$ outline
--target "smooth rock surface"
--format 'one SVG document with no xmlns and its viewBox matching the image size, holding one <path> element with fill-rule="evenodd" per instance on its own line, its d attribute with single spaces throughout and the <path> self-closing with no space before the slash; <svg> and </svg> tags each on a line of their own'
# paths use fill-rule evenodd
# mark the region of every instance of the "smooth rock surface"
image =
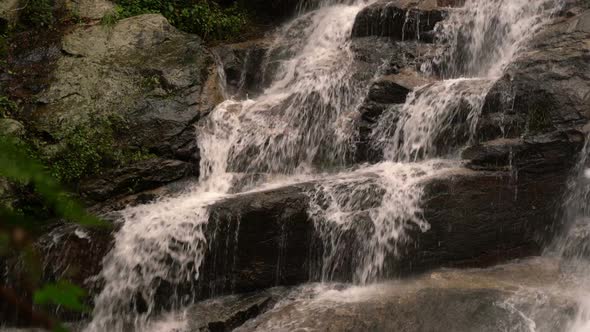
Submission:
<svg viewBox="0 0 590 332">
<path fill-rule="evenodd" d="M 80 186 L 80 191 L 84 198 L 94 201 L 103 201 L 107 199 L 131 193 L 140 192 L 145 190 L 159 187 L 164 185 L 196 174 L 196 167 L 191 163 L 185 162 L 178 160 L 166 160 L 159 158 L 154 158 L 143 161 L 140 161 L 127 166 L 112 170 L 93 178 L 83 180 Z"/>
</svg>

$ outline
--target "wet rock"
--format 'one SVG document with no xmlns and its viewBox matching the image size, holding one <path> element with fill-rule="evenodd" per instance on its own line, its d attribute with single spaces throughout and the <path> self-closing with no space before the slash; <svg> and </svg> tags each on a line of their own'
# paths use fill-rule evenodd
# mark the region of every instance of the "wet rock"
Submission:
<svg viewBox="0 0 590 332">
<path fill-rule="evenodd" d="M 398 282 L 391 282 L 363 287 L 352 287 L 345 285 L 312 285 L 293 289 L 289 296 L 263 314 L 239 327 L 236 331 L 245 332 L 277 330 L 349 331 L 491 331 L 505 330 L 526 332 L 533 323 L 536 331 L 550 332 L 565 329 L 573 318 L 578 307 L 576 299 L 563 292 L 564 285 L 556 287 L 559 276 L 558 264 L 541 260 L 533 260 L 480 270 L 438 270 L 420 277 Z"/>
<path fill-rule="evenodd" d="M 286 290 L 276 288 L 271 290 L 260 292 L 241 295 L 237 295 L 214 299 L 198 303 L 190 307 L 186 313 L 186 317 L 190 317 L 188 320 L 188 330 L 196 332 L 205 332 L 232 331 L 247 321 L 256 317 L 274 305 L 281 296 L 285 295 Z"/>
<path fill-rule="evenodd" d="M 561 194 L 567 175 L 563 173 L 513 177 L 509 172 L 475 172 L 463 170 L 451 173 L 446 177 L 429 181 L 425 188 L 426 196 L 423 203 L 424 217 L 432 227 L 424 233 L 417 229 L 411 229 L 408 236 L 409 242 L 401 249 L 398 257 L 392 256 L 387 258 L 386 276 L 398 276 L 440 266 L 469 265 L 483 265 L 538 252 L 544 237 L 551 233 L 554 212 L 559 205 Z M 314 225 L 307 214 L 308 198 L 305 192 L 311 189 L 309 185 L 287 187 L 266 192 L 241 195 L 215 204 L 209 226 L 216 234 L 210 237 L 228 239 L 225 243 L 217 241 L 210 251 L 203 267 L 206 289 L 212 289 L 219 294 L 227 291 L 248 291 L 268 287 L 275 284 L 285 285 L 301 283 L 312 279 L 322 250 Z M 354 260 L 343 259 L 336 273 L 337 280 L 351 280 L 356 267 Z M 352 236 L 341 257 L 354 257 L 358 245 Z M 355 233 L 363 231 L 353 227 Z M 224 252 L 236 253 L 224 256 Z"/>
<path fill-rule="evenodd" d="M 542 135 L 511 139 L 496 139 L 466 148 L 462 153 L 462 157 L 470 160 L 469 167 L 476 169 L 500 169 L 508 167 L 519 173 L 523 172 L 536 173 L 566 172 L 572 167 L 578 153 L 582 148 L 584 137 L 582 133 L 575 131 L 569 132 L 556 132 Z"/>
<path fill-rule="evenodd" d="M 465 4 L 465 0 L 437 0 L 437 5 L 440 7 L 460 7 L 464 5 Z"/>
<path fill-rule="evenodd" d="M 425 41 L 433 41 L 433 31 L 436 24 L 444 19 L 445 12 L 436 5 L 436 1 L 428 0 L 416 2 L 404 0 L 386 1 L 378 2 L 365 8 L 357 15 L 352 32 L 353 37 L 375 36 L 388 37 L 398 40 L 411 40 L 415 39 Z"/>
<path fill-rule="evenodd" d="M 273 66 L 270 66 L 270 54 L 268 54 L 271 40 L 264 39 L 236 44 L 224 45 L 217 47 L 213 50 L 216 53 L 223 64 L 225 75 L 228 94 L 239 97 L 247 97 L 252 98 L 261 93 L 271 80 L 274 73 Z"/>
<path fill-rule="evenodd" d="M 234 291 L 246 292 L 266 288 L 273 285 L 295 285 L 309 278 L 307 254 L 312 246 L 313 234 L 313 226 L 307 215 L 308 196 L 304 193 L 311 188 L 312 184 L 302 184 L 249 195 L 240 195 L 233 199 L 226 200 L 215 204 L 211 207 L 211 217 L 207 229 L 209 238 L 227 240 L 225 241 L 212 241 L 202 269 L 201 292 L 207 296 Z"/>
<path fill-rule="evenodd" d="M 496 119 L 509 118 L 508 130 L 502 130 L 503 122 L 497 122 L 496 138 L 504 132 L 509 132 L 512 138 L 524 134 L 532 135 L 557 131 L 565 131 L 585 124 L 590 117 L 590 66 L 587 65 L 590 60 L 590 11 L 586 11 L 572 17 L 561 18 L 538 34 L 531 43 L 529 49 L 520 56 L 508 69 L 504 77 L 496 83 L 488 95 L 484 108 L 483 123 L 487 126 Z"/>
<path fill-rule="evenodd" d="M 49 281 L 56 280 L 60 278 L 66 278 L 76 284 L 88 287 L 90 291 L 95 290 L 97 286 L 91 278 L 99 274 L 102 267 L 102 260 L 112 246 L 113 242 L 112 233 L 116 231 L 118 227 L 92 228 L 85 228 L 71 224 L 65 224 L 55 228 L 50 232 L 42 236 L 36 244 L 37 248 L 43 253 L 44 279 Z"/>
<path fill-rule="evenodd" d="M 80 192 L 84 198 L 94 201 L 103 201 L 109 198 L 156 188 L 189 176 L 197 176 L 197 171 L 194 164 L 176 160 L 167 160 L 159 158 L 152 158 L 113 170 L 94 178 L 83 180 L 80 186 Z"/>
<path fill-rule="evenodd" d="M 356 115 L 358 134 L 355 159 L 356 162 L 377 162 L 383 159 L 380 152 L 375 150 L 371 143 L 370 133 L 383 114 L 387 112 L 396 112 L 399 104 L 403 104 L 411 90 L 419 86 L 433 81 L 419 73 L 418 69 L 427 59 L 424 55 L 428 53 L 429 48 L 420 43 L 392 43 L 388 38 L 371 37 L 353 38 L 352 48 L 355 54 L 356 64 L 363 72 L 370 73 L 375 72 L 363 68 L 370 68 L 370 64 L 382 64 L 379 69 L 380 77 L 376 78 L 369 76 L 365 80 L 374 80 L 375 82 L 369 86 L 369 90 L 365 99 L 358 109 Z"/>
<path fill-rule="evenodd" d="M 433 82 L 419 73 L 406 68 L 396 74 L 385 75 L 376 81 L 370 88 L 367 98 L 369 101 L 384 104 L 401 104 L 405 103 L 407 95 L 414 90 L 414 88 Z"/>
<path fill-rule="evenodd" d="M 567 229 L 566 235 L 567 241 L 561 241 L 559 249 L 560 253 L 566 258 L 578 258 L 586 260 L 590 258 L 590 220 L 584 218 L 577 221 Z"/>
<path fill-rule="evenodd" d="M 460 168 L 448 170 L 442 177 L 428 180 L 424 183 L 423 216 L 431 228 L 424 232 L 408 223 L 405 240 L 399 243 L 397 254 L 390 252 L 385 261 L 383 278 L 405 276 L 442 266 L 485 266 L 514 258 L 538 253 L 543 243 L 553 233 L 555 212 L 560 204 L 568 172 L 560 172 L 533 174 L 524 172 L 516 177 L 510 172 L 498 172 L 472 171 Z M 317 184 L 310 182 L 259 192 L 240 194 L 213 204 L 210 208 L 210 218 L 205 230 L 208 241 L 208 245 L 198 282 L 188 288 L 184 285 L 163 285 L 158 291 L 161 306 L 166 306 L 166 300 L 174 289 L 194 291 L 197 298 L 204 298 L 231 293 L 256 291 L 279 285 L 295 285 L 320 279 L 323 264 L 322 253 L 326 250 L 317 230 L 317 225 L 308 215 L 309 195 Z M 47 261 L 53 270 L 46 275 L 60 275 L 60 271 L 68 270 L 70 278 L 81 283 L 100 271 L 102 260 L 112 244 L 112 233 L 81 235 L 71 229 L 49 234 L 42 242 Z M 354 259 L 363 246 L 361 234 L 373 231 L 367 224 L 366 215 L 360 212 L 357 221 L 340 239 L 347 242 L 340 253 L 341 260 L 333 270 L 332 279 L 340 281 L 352 281 L 359 263 Z M 363 204 L 374 204 L 374 200 L 365 200 Z M 83 267 L 75 268 L 79 262 L 85 262 Z"/>
</svg>

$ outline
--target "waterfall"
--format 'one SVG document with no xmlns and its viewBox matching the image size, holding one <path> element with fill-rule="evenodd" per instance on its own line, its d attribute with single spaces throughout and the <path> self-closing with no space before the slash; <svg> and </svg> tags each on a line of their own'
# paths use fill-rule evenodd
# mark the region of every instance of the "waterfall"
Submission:
<svg viewBox="0 0 590 332">
<path fill-rule="evenodd" d="M 590 144 L 590 137 L 587 137 L 576 166 L 568 183 L 567 189 L 563 206 L 563 229 L 562 233 L 547 250 L 547 255 L 556 256 L 560 261 L 563 278 L 568 279 L 568 289 L 576 294 L 578 301 L 578 309 L 575 319 L 567 329 L 571 332 L 582 332 L 590 330 L 590 277 L 590 254 L 589 248 L 590 232 L 590 205 L 588 201 L 590 197 L 590 170 L 589 166 Z"/>
<path fill-rule="evenodd" d="M 372 82 L 355 78 L 354 59 L 350 37 L 356 13 L 374 1 L 304 1 L 299 16 L 279 29 L 266 56 L 281 63 L 269 86 L 257 98 L 240 100 L 229 99 L 220 104 L 197 128 L 197 139 L 201 154 L 200 181 L 177 196 L 164 198 L 154 203 L 125 209 L 112 251 L 105 257 L 103 270 L 98 277 L 106 285 L 98 296 L 89 331 L 105 331 L 142 330 L 156 311 L 161 286 L 172 290 L 166 299 L 172 309 L 194 302 L 190 287 L 196 282 L 208 243 L 204 230 L 210 218 L 208 207 L 215 202 L 249 190 L 262 190 L 287 178 L 287 182 L 315 180 L 317 185 L 309 194 L 311 203 L 308 212 L 325 247 L 319 272 L 321 280 L 330 281 L 343 263 L 339 253 L 345 245 L 343 234 L 353 232 L 360 248 L 352 259 L 354 281 L 361 284 L 372 282 L 384 274 L 386 257 L 398 254 L 400 246 L 411 242 L 406 233 L 412 229 L 428 232 L 429 225 L 420 206 L 423 193 L 423 182 L 432 177 L 444 175 L 447 170 L 461 164 L 457 158 L 458 149 L 473 140 L 482 103 L 489 89 L 525 43 L 550 16 L 553 0 L 467 0 L 464 7 L 452 11 L 449 17 L 438 29 L 441 53 L 423 69 L 446 79 L 415 89 L 403 105 L 389 109 L 370 135 L 386 159 L 377 165 L 349 165 L 354 154 L 357 122 L 354 117 Z"/>
<path fill-rule="evenodd" d="M 202 158 L 200 166 L 201 181 L 177 197 L 166 198 L 151 204 L 129 208 L 124 211 L 121 230 L 116 234 L 114 247 L 104 261 L 104 267 L 99 277 L 106 285 L 97 298 L 92 321 L 87 331 L 121 331 L 130 329 L 143 330 L 156 309 L 159 287 L 170 287 L 176 291 L 175 285 L 189 285 L 199 278 L 199 270 L 208 243 L 203 230 L 210 217 L 206 207 L 222 198 L 230 196 L 235 183 L 242 178 L 257 173 L 269 174 L 265 181 L 272 182 L 273 175 L 308 174 L 313 170 L 342 164 L 351 150 L 351 113 L 360 102 L 365 84 L 352 80 L 352 54 L 350 48 L 350 35 L 356 14 L 366 5 L 364 1 L 322 1 L 316 5 L 317 10 L 305 12 L 279 30 L 269 56 L 278 54 L 282 62 L 270 86 L 258 99 L 228 100 L 219 105 L 198 128 L 197 138 Z M 193 301 L 190 290 L 180 287 L 167 301 L 174 308 Z"/>
<path fill-rule="evenodd" d="M 422 232 L 429 229 L 428 221 L 423 219 L 420 207 L 423 180 L 436 175 L 441 176 L 446 168 L 457 164 L 436 162 L 436 158 L 457 159 L 461 147 L 473 141 L 484 100 L 490 89 L 528 40 L 549 20 L 557 4 L 550 0 L 505 0 L 487 1 L 467 0 L 463 8 L 452 12 L 449 18 L 439 26 L 439 42 L 444 52 L 438 55 L 432 63 L 422 68 L 441 68 L 441 74 L 450 78 L 419 87 L 409 95 L 405 105 L 391 107 L 372 130 L 371 137 L 375 149 L 383 151 L 384 158 L 391 163 L 381 165 L 386 171 L 377 173 L 376 189 L 371 189 L 371 195 L 382 195 L 381 201 L 375 203 L 363 204 L 366 198 L 355 194 L 363 184 L 355 182 L 343 189 L 341 184 L 319 187 L 314 201 L 316 208 L 310 210 L 313 218 L 318 219 L 320 233 L 327 246 L 322 273 L 323 280 L 330 280 L 333 273 L 342 263 L 339 254 L 342 250 L 342 242 L 351 227 L 358 227 L 357 234 L 365 234 L 357 241 L 363 244 L 357 254 L 361 257 L 352 259 L 355 281 L 362 284 L 375 281 L 385 273 L 385 255 L 397 255 L 399 246 L 411 241 L 406 235 L 408 229 L 419 228 Z M 359 227 L 359 209 L 366 212 L 364 219 L 369 221 L 369 226 Z M 327 197 L 333 197 L 329 205 L 322 201 Z"/>
</svg>

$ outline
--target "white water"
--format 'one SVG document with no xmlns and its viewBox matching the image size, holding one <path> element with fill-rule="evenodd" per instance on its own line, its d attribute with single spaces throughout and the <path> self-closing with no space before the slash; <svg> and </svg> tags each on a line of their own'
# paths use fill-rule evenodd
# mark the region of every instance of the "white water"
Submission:
<svg viewBox="0 0 590 332">
<path fill-rule="evenodd" d="M 354 152 L 355 114 L 365 95 L 369 82 L 354 80 L 354 55 L 351 49 L 350 35 L 356 14 L 371 1 L 342 1 L 322 1 L 315 5 L 320 8 L 303 14 L 280 29 L 267 56 L 279 55 L 280 67 L 270 85 L 260 96 L 252 100 L 228 100 L 221 104 L 199 125 L 197 137 L 201 153 L 201 181 L 178 197 L 166 198 L 152 204 L 130 208 L 123 212 L 123 226 L 116 236 L 115 246 L 104 262 L 104 267 L 99 277 L 106 284 L 98 298 L 89 331 L 145 330 L 157 308 L 158 288 L 164 285 L 190 285 L 199 279 L 199 271 L 208 243 L 203 230 L 209 220 L 208 205 L 245 189 L 260 190 L 297 181 L 320 180 L 311 197 L 310 215 L 325 246 L 320 272 L 322 280 L 331 280 L 342 263 L 339 253 L 344 233 L 354 229 L 359 247 L 353 272 L 355 281 L 362 284 L 371 282 L 383 275 L 387 256 L 397 255 L 400 246 L 410 241 L 406 234 L 412 227 L 428 232 L 429 224 L 423 218 L 420 204 L 425 180 L 442 174 L 459 163 L 433 158 L 454 156 L 460 147 L 473 138 L 484 97 L 493 82 L 551 12 L 540 9 L 550 0 L 468 0 L 464 9 L 455 11 L 439 32 L 450 45 L 429 68 L 441 67 L 454 78 L 416 89 L 398 113 L 388 112 L 372 135 L 387 160 L 380 164 L 350 171 L 344 170 Z M 169 300 L 177 308 L 193 300 L 190 290 L 183 288 Z M 369 228 L 359 228 L 359 216 Z"/>
<path fill-rule="evenodd" d="M 575 319 L 568 328 L 568 332 L 585 332 L 590 331 L 590 257 L 589 253 L 590 227 L 590 181 L 588 164 L 590 151 L 590 137 L 587 137 L 585 145 L 581 152 L 576 168 L 569 182 L 564 204 L 564 211 L 563 220 L 565 228 L 562 235 L 557 238 L 553 246 L 549 248 L 547 254 L 551 256 L 557 256 L 561 261 L 563 277 L 568 283 L 568 287 L 571 292 L 577 294 L 578 304 L 578 311 Z"/>
</svg>

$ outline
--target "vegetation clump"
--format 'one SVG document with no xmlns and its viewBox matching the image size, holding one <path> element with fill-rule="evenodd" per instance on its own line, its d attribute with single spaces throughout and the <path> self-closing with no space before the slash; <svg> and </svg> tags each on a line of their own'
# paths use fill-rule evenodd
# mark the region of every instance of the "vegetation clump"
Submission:
<svg viewBox="0 0 590 332">
<path fill-rule="evenodd" d="M 539 104 L 529 108 L 528 116 L 527 121 L 527 128 L 529 132 L 533 133 L 537 133 L 542 132 L 552 127 L 552 123 L 549 111 L 546 108 L 546 107 Z"/>
<path fill-rule="evenodd" d="M 64 183 L 75 184 L 83 177 L 99 174 L 105 169 L 127 164 L 136 161 L 152 158 L 151 154 L 142 150 L 135 151 L 127 147 L 117 145 L 116 132 L 125 129 L 125 120 L 114 116 L 95 117 L 89 121 L 65 130 L 55 138 L 59 143 L 54 154 L 46 151 L 43 158 L 49 167 L 52 176 Z"/>
<path fill-rule="evenodd" d="M 161 14 L 167 18 L 172 25 L 186 32 L 197 34 L 207 40 L 222 40 L 234 38 L 238 36 L 240 32 L 244 30 L 248 21 L 248 16 L 246 10 L 236 2 L 230 6 L 224 7 L 215 2 L 206 0 L 176 0 L 172 1 L 160 0 L 116 0 L 117 5 L 112 13 L 106 16 L 102 19 L 103 24 L 110 25 L 121 19 L 137 15 L 153 13 Z"/>
<path fill-rule="evenodd" d="M 2 95 L 0 95 L 0 118 L 4 118 L 8 116 L 17 112 L 18 108 L 16 103 L 6 96 Z"/>
</svg>

